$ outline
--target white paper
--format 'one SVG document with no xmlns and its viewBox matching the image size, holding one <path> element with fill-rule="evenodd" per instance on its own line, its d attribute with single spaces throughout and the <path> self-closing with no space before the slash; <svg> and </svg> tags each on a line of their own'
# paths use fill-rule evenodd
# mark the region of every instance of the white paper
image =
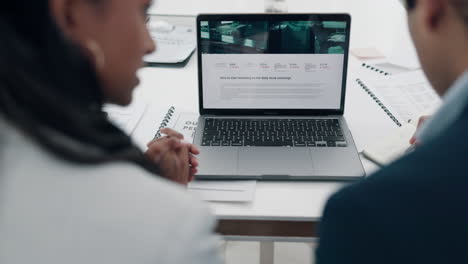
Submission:
<svg viewBox="0 0 468 264">
<path fill-rule="evenodd" d="M 242 191 L 248 189 L 249 189 L 251 183 L 256 181 L 194 181 L 189 184 L 189 189 L 198 189 L 203 190 L 210 189 L 208 190 L 229 191 Z"/>
<path fill-rule="evenodd" d="M 190 113 L 179 113 L 181 114 L 175 116 L 174 123 L 169 125 L 169 127 L 171 127 L 183 135 L 185 140 L 191 142 L 193 142 L 195 136 L 196 128 L 197 128 L 199 115 L 198 114 Z"/>
<path fill-rule="evenodd" d="M 168 31 L 163 31 L 157 28 L 157 26 L 153 26 L 153 21 L 151 21 L 149 25 L 150 34 L 156 43 L 157 48 L 155 52 L 144 57 L 145 62 L 154 63 L 180 63 L 184 61 L 192 54 L 196 47 L 196 35 L 194 27 L 190 26 L 173 26 L 173 29 Z"/>
<path fill-rule="evenodd" d="M 127 107 L 123 107 L 114 105 L 105 105 L 103 109 L 108 115 L 109 120 L 129 135 L 131 135 L 135 129 L 141 119 L 145 113 L 148 106 L 148 104 L 144 102 L 137 102 L 135 101 Z"/>
<path fill-rule="evenodd" d="M 387 165 L 401 157 L 405 155 L 406 152 L 411 146 L 409 142 L 412 137 L 416 131 L 416 126 L 410 124 L 408 125 L 404 125 L 398 129 L 398 131 L 389 137 L 385 137 L 377 142 L 374 142 L 368 147 L 364 150 L 363 155 L 368 159 L 375 162 L 380 165 Z"/>
<path fill-rule="evenodd" d="M 385 58 L 385 55 L 377 49 L 375 48 L 355 48 L 351 50 L 351 52 L 356 58 L 361 60 L 376 59 L 380 59 Z"/>
<path fill-rule="evenodd" d="M 375 66 L 378 69 L 387 73 L 393 74 L 397 74 L 407 72 L 412 70 L 409 68 L 388 62 L 382 62 L 380 63 L 376 63 Z"/>
<path fill-rule="evenodd" d="M 199 196 L 206 201 L 231 202 L 249 202 L 254 200 L 255 193 L 256 187 L 256 181 L 195 181 L 190 183 L 188 187 L 189 192 Z"/>
<path fill-rule="evenodd" d="M 393 63 L 386 58 L 384 59 L 375 59 L 363 60 L 359 61 L 358 70 L 360 78 L 376 78 L 374 77 L 387 74 L 394 75 L 411 71 L 415 70 L 414 69 L 397 64 Z"/>
</svg>

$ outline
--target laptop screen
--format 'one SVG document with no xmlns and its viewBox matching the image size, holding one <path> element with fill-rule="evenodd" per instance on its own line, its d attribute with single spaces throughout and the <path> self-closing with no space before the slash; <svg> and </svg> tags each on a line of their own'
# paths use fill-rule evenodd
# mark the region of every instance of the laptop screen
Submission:
<svg viewBox="0 0 468 264">
<path fill-rule="evenodd" d="M 212 18 L 208 15 L 199 17 L 198 23 L 201 90 L 203 94 L 201 101 L 204 109 L 268 109 L 282 110 L 286 109 L 321 110 L 342 110 L 344 106 L 346 68 L 349 44 L 350 21 L 348 15 L 243 15 L 238 18 L 218 16 Z"/>
</svg>

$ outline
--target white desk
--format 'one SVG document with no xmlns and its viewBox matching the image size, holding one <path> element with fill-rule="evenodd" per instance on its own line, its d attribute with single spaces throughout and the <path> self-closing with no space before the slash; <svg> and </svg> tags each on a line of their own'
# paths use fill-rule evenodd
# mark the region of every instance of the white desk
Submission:
<svg viewBox="0 0 468 264">
<path fill-rule="evenodd" d="M 220 232 L 229 236 L 247 236 L 300 237 L 304 238 L 315 236 L 315 226 L 320 218 L 326 201 L 332 193 L 343 186 L 342 183 L 332 182 L 258 182 L 256 196 L 254 202 L 245 204 L 227 203 L 209 203 L 220 220 Z M 393 54 L 397 51 L 411 53 L 412 49 L 406 27 L 405 11 L 397 0 L 329 0 L 325 1 L 311 0 L 289 0 L 289 12 L 346 12 L 352 15 L 351 47 L 377 47 L 387 54 Z M 140 71 L 142 82 L 135 94 L 135 99 L 139 100 L 151 98 L 152 103 L 165 105 L 170 102 L 185 109 L 190 109 L 195 113 L 198 108 L 198 88 L 196 55 L 184 68 L 146 68 Z M 151 13 L 164 14 L 181 14 L 196 15 L 197 13 L 232 12 L 246 13 L 263 12 L 264 6 L 264 0 L 202 0 L 198 1 L 188 0 L 158 0 Z M 144 117 L 135 134 L 139 141 L 151 138 L 155 131 L 157 124 L 149 111 Z M 356 115 L 365 114 L 366 109 L 362 109 L 361 113 L 347 113 L 347 115 Z M 371 165 L 365 162 L 365 166 L 368 171 L 374 169 Z M 285 229 L 293 231 L 287 233 Z"/>
</svg>

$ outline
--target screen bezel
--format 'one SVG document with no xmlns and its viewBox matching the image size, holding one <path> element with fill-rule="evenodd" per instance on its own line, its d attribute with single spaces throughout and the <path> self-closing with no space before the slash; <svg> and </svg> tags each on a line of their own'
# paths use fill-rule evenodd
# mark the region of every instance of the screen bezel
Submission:
<svg viewBox="0 0 468 264">
<path fill-rule="evenodd" d="M 200 48 L 197 49 L 198 65 L 199 99 L 199 110 L 201 115 L 289 115 L 344 115 L 348 64 L 349 54 L 351 19 L 351 15 L 342 13 L 344 14 L 201 14 L 197 16 L 197 43 L 199 48 L 201 43 L 201 21 L 231 21 L 239 20 L 254 21 L 258 20 L 263 21 L 340 21 L 347 22 L 346 32 L 347 36 L 345 44 L 341 101 L 339 109 L 238 109 L 225 109 L 205 108 L 203 104 L 204 100 L 203 85 L 202 52 Z"/>
</svg>

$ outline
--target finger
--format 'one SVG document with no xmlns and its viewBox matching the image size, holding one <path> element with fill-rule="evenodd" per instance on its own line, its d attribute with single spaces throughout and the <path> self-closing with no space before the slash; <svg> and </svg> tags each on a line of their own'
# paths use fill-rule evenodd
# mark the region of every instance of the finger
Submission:
<svg viewBox="0 0 468 264">
<path fill-rule="evenodd" d="M 153 140 L 147 144 L 147 147 L 150 147 L 155 144 L 166 141 L 170 139 L 170 137 L 166 136 L 159 138 Z"/>
<path fill-rule="evenodd" d="M 178 149 L 174 152 L 175 156 L 176 167 L 180 169 L 181 171 L 185 171 L 185 180 L 187 180 L 189 170 L 190 166 L 190 156 L 187 147 L 184 146 Z"/>
<path fill-rule="evenodd" d="M 192 168 L 195 168 L 199 166 L 199 162 L 197 158 L 191 155 L 189 161 L 190 164 Z"/>
<path fill-rule="evenodd" d="M 188 154 L 189 150 L 189 147 L 191 143 L 188 143 L 184 140 L 179 140 L 182 147 L 183 147 L 184 151 L 186 151 Z"/>
<path fill-rule="evenodd" d="M 417 127 L 419 128 L 419 126 L 420 128 L 423 123 L 424 122 L 422 116 L 418 121 Z"/>
<path fill-rule="evenodd" d="M 149 147 L 157 142 L 161 141 L 165 139 L 166 139 L 166 137 L 162 137 L 160 138 L 156 138 L 150 141 L 147 145 L 147 147 Z"/>
<path fill-rule="evenodd" d="M 409 143 L 412 145 L 415 144 L 416 140 L 416 137 L 414 136 L 410 139 Z"/>
<path fill-rule="evenodd" d="M 168 128 L 163 128 L 165 129 L 161 129 L 161 133 L 165 134 L 170 137 L 175 137 L 181 140 L 184 139 L 184 136 L 180 133 L 172 129 Z"/>
<path fill-rule="evenodd" d="M 180 141 L 174 138 L 172 138 L 158 144 L 154 144 L 149 148 L 145 154 L 146 155 L 152 160 L 157 163 L 169 152 L 174 151 L 181 147 Z"/>
<path fill-rule="evenodd" d="M 181 141 L 180 139 L 172 137 L 170 137 L 169 140 L 170 143 L 168 144 L 171 146 L 176 150 L 182 149 L 184 146 L 184 145 Z"/>
<path fill-rule="evenodd" d="M 191 181 L 192 176 L 191 171 L 192 173 L 191 160 L 191 155 L 190 155 L 187 147 L 183 147 L 180 151 L 178 151 L 180 162 L 180 166 L 182 169 L 183 174 L 185 174 L 184 177 L 187 182 L 187 183 Z M 198 163 L 197 160 L 196 163 Z"/>
<path fill-rule="evenodd" d="M 153 140 L 146 144 L 148 145 L 145 146 L 149 147 L 157 140 L 155 139 Z"/>
<path fill-rule="evenodd" d="M 190 155 L 189 161 L 191 166 L 193 167 L 197 167 L 201 164 L 200 163 L 196 157 L 192 155 Z"/>
<path fill-rule="evenodd" d="M 200 150 L 199 149 L 196 145 L 192 144 L 189 145 L 189 150 L 191 154 L 198 155 L 200 154 Z"/>
<path fill-rule="evenodd" d="M 153 157 L 158 156 L 159 156 L 161 152 L 165 149 L 158 145 L 153 145 L 149 147 L 148 148 L 144 153 L 144 155 L 148 157 L 153 160 Z"/>
<path fill-rule="evenodd" d="M 161 144 L 166 144 L 170 146 L 174 149 L 180 148 L 184 146 L 184 145 L 180 139 L 173 137 L 163 137 L 165 138 L 158 141 L 157 141 L 150 146 L 150 147 Z"/>
<path fill-rule="evenodd" d="M 421 116 L 423 117 L 419 117 L 421 118 L 419 119 L 417 127 L 420 128 L 424 123 L 430 116 Z"/>
<path fill-rule="evenodd" d="M 194 181 L 196 177 L 195 175 L 198 173 L 198 170 L 193 168 L 192 170 L 191 168 L 190 175 L 190 182 Z"/>
<path fill-rule="evenodd" d="M 152 142 L 151 143 L 148 148 L 147 152 L 156 154 L 160 152 L 160 151 L 164 151 L 167 148 L 173 148 L 175 147 L 174 143 L 177 143 L 177 140 L 174 138 L 165 137 L 160 139 L 159 139 Z"/>
</svg>

